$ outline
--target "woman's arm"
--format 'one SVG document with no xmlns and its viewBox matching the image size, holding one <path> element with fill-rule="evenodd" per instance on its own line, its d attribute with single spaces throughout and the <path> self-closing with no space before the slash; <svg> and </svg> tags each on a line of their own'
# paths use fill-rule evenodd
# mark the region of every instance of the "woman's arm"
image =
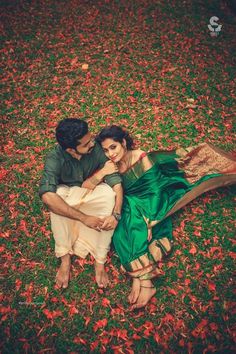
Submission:
<svg viewBox="0 0 236 354">
<path fill-rule="evenodd" d="M 101 225 L 101 229 L 108 230 L 115 229 L 118 223 L 117 215 L 121 215 L 122 204 L 123 202 L 123 189 L 121 184 L 117 184 L 112 187 L 114 192 L 116 193 L 116 197 L 115 204 L 112 215 L 104 218 L 104 222 L 102 226 Z"/>
<path fill-rule="evenodd" d="M 144 172 L 145 171 L 146 171 L 150 169 L 153 165 L 151 161 L 149 159 L 146 152 L 142 150 L 135 150 L 134 161 L 132 162 L 133 164 L 140 160 L 141 160 Z"/>
<path fill-rule="evenodd" d="M 93 190 L 96 186 L 102 182 L 105 176 L 118 172 L 118 167 L 111 161 L 107 161 L 103 167 L 92 175 L 93 176 L 89 177 L 83 182 L 82 187 L 83 188 L 85 188 Z"/>
<path fill-rule="evenodd" d="M 147 171 L 148 170 L 153 166 L 151 162 L 148 157 L 149 156 L 144 156 L 142 159 L 142 163 L 144 171 Z"/>
</svg>

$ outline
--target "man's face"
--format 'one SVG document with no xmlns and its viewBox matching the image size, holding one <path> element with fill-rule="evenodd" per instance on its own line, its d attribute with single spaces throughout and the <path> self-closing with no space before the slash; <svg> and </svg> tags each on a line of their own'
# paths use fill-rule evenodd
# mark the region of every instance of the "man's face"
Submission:
<svg viewBox="0 0 236 354">
<path fill-rule="evenodd" d="M 80 144 L 78 145 L 77 146 L 75 150 L 80 155 L 84 155 L 88 154 L 93 150 L 95 143 L 94 144 L 94 139 L 89 131 L 84 137 L 80 139 Z"/>
</svg>

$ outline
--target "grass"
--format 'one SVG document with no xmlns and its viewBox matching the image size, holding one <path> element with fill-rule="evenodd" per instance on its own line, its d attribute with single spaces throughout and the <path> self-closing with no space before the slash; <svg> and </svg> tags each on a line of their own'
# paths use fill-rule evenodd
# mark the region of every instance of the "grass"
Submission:
<svg viewBox="0 0 236 354">
<path fill-rule="evenodd" d="M 155 281 L 157 293 L 146 309 L 131 314 L 127 301 L 130 280 L 119 273 L 119 260 L 112 249 L 106 266 L 112 280 L 110 290 L 98 290 L 94 282 L 93 260 L 89 258 L 84 261 L 74 258 L 72 269 L 73 276 L 68 289 L 59 292 L 53 285 L 58 262 L 54 255 L 54 243 L 50 229 L 49 216 L 37 194 L 44 158 L 55 142 L 54 135 L 55 126 L 59 120 L 72 116 L 87 119 L 94 134 L 107 124 L 116 123 L 129 128 L 137 143 L 147 149 L 172 149 L 207 141 L 229 150 L 234 148 L 235 85 L 234 80 L 234 36 L 235 16 L 223 2 L 188 2 L 184 5 L 177 1 L 78 1 L 23 1 L 2 2 L 2 89 L 2 134 L 3 148 L 1 174 L 3 180 L 1 191 L 3 211 L 2 216 L 2 272 L 1 313 L 2 353 L 212 353 L 232 353 L 234 348 L 233 285 L 234 255 L 233 243 L 235 214 L 234 207 L 235 187 L 229 187 L 210 192 L 199 198 L 173 216 L 175 247 L 173 254 L 163 265 L 165 275 Z M 223 27 L 218 37 L 211 38 L 207 26 L 212 15 L 218 16 Z M 82 63 L 89 63 L 88 72 L 81 69 Z"/>
</svg>

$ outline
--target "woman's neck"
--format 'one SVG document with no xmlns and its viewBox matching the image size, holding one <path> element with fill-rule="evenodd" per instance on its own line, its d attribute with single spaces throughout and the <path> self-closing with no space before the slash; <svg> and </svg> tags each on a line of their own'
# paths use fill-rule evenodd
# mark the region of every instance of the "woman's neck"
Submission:
<svg viewBox="0 0 236 354">
<path fill-rule="evenodd" d="M 130 168 L 132 164 L 132 151 L 130 150 L 128 151 L 127 151 L 118 163 L 119 169 L 120 172 L 124 172 Z"/>
</svg>

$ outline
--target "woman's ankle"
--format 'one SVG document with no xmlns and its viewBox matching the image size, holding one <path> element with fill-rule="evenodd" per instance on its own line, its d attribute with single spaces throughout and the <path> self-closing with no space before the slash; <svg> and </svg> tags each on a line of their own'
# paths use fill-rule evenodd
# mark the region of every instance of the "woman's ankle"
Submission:
<svg viewBox="0 0 236 354">
<path fill-rule="evenodd" d="M 153 287 L 153 284 L 151 280 L 149 279 L 144 279 L 146 280 L 141 280 L 141 286 L 149 287 Z"/>
</svg>

